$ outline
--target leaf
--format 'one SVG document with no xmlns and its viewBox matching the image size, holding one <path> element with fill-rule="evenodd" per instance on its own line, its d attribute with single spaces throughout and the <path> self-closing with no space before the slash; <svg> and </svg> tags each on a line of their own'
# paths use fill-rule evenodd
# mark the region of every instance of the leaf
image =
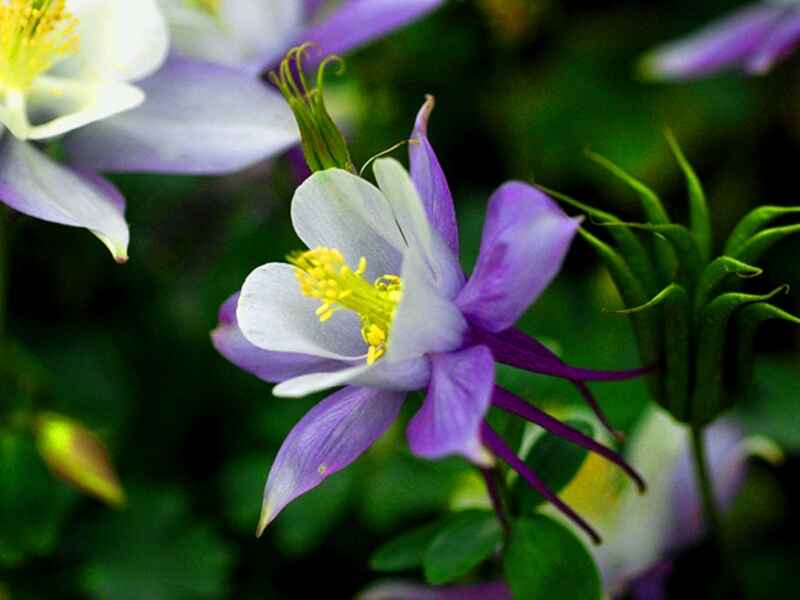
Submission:
<svg viewBox="0 0 800 600">
<path fill-rule="evenodd" d="M 370 567 L 374 570 L 384 572 L 393 572 L 409 570 L 422 566 L 424 553 L 444 524 L 438 521 L 425 525 L 404 533 L 389 542 L 385 543 L 375 551 L 370 559 Z"/>
<path fill-rule="evenodd" d="M 547 598 L 557 598 L 561 600 L 599 600 L 602 596 L 602 587 L 599 572 L 591 556 L 581 541 L 570 531 L 562 525 L 542 515 L 515 520 L 505 555 L 504 564 L 505 574 L 515 600 L 541 600 Z"/>
<path fill-rule="evenodd" d="M 774 245 L 789 236 L 800 232 L 800 224 L 766 229 L 756 234 L 737 249 L 731 253 L 732 256 L 744 262 L 751 264 L 757 262 L 764 253 Z"/>
<path fill-rule="evenodd" d="M 754 236 L 771 222 L 785 215 L 800 213 L 800 207 L 768 206 L 761 206 L 754 209 L 746 215 L 742 219 L 731 234 L 728 239 L 725 246 L 725 254 L 734 255 Z"/>
<path fill-rule="evenodd" d="M 558 492 L 567 486 L 578 472 L 588 456 L 587 450 L 549 432 L 545 432 L 538 437 L 528 453 L 525 462 L 542 480 L 553 491 Z M 513 490 L 513 498 L 516 506 L 521 514 L 531 514 L 541 504 L 547 500 L 520 478 L 515 483 Z M 565 422 L 588 436 L 593 437 L 594 430 L 591 424 L 582 420 L 572 419 Z"/>
<path fill-rule="evenodd" d="M 695 312 L 699 313 L 713 296 L 716 290 L 732 275 L 736 275 L 742 278 L 755 277 L 763 273 L 762 269 L 745 263 L 728 256 L 720 256 L 711 262 L 704 270 L 700 278 L 695 291 L 695 301 L 694 306 Z"/>
<path fill-rule="evenodd" d="M 473 510 L 460 513 L 438 533 L 425 552 L 423 559 L 424 572 L 428 582 L 435 585 L 443 584 L 454 580 L 466 574 L 473 568 L 491 556 L 499 546 L 502 538 L 502 531 L 499 521 L 493 512 Z"/>
<path fill-rule="evenodd" d="M 690 217 L 691 229 L 703 262 L 707 263 L 710 259 L 713 241 L 712 228 L 706 196 L 701 182 L 691 165 L 685 156 L 673 133 L 668 129 L 664 135 L 685 177 L 689 194 Z"/>
</svg>

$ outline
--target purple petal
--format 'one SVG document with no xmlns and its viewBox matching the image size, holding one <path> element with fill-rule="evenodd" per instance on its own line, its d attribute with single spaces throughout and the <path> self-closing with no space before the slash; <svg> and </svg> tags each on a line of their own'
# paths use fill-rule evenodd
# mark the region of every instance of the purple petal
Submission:
<svg viewBox="0 0 800 600">
<path fill-rule="evenodd" d="M 307 21 L 313 20 L 320 12 L 325 6 L 328 0 L 304 0 L 305 9 L 304 13 Z"/>
<path fill-rule="evenodd" d="M 453 199 L 446 177 L 427 135 L 428 122 L 435 103 L 433 96 L 428 96 L 417 117 L 409 148 L 411 176 L 423 202 L 430 223 L 450 248 L 456 257 L 459 253 L 459 235 Z"/>
<path fill-rule="evenodd" d="M 646 486 L 641 477 L 619 454 L 597 442 L 574 428 L 560 421 L 507 391 L 496 386 L 492 399 L 492 404 L 497 407 L 538 425 L 558 436 L 572 443 L 582 447 L 603 457 L 620 467 L 636 484 L 641 493 L 645 492 Z"/>
<path fill-rule="evenodd" d="M 129 229 L 124 217 L 125 202 L 118 190 L 109 182 L 90 172 L 84 173 L 69 169 L 54 161 L 31 144 L 7 134 L 0 141 L 0 201 L 20 212 L 43 220 L 70 226 L 86 228 L 96 235 L 109 249 L 117 262 L 124 263 L 128 257 Z"/>
<path fill-rule="evenodd" d="M 408 24 L 441 5 L 444 0 L 347 0 L 319 23 L 310 27 L 297 36 L 296 43 L 313 42 L 315 46 L 310 53 L 310 63 L 317 62 L 330 54 L 343 54 Z"/>
<path fill-rule="evenodd" d="M 342 368 L 342 362 L 303 354 L 266 351 L 253 345 L 244 336 L 238 326 L 235 313 L 239 295 L 238 291 L 221 306 L 219 313 L 219 325 L 211 334 L 213 344 L 219 353 L 240 368 L 267 382 L 274 383 L 282 382 L 311 372 L 332 372 Z"/>
<path fill-rule="evenodd" d="M 555 354 L 537 340 L 516 329 L 511 328 L 496 334 L 473 328 L 472 339 L 477 343 L 485 344 L 491 349 L 496 361 L 518 368 L 537 373 L 575 381 L 622 381 L 642 376 L 652 371 L 654 367 L 644 367 L 635 369 L 616 371 L 608 371 L 594 370 L 572 367 L 563 363 Z"/>
<path fill-rule="evenodd" d="M 762 45 L 772 33 L 786 13 L 786 7 L 760 3 L 755 5 L 748 6 L 688 37 L 657 48 L 646 56 L 643 64 L 647 75 L 655 78 L 686 80 L 701 77 L 728 68 L 734 68 L 743 65 Z"/>
<path fill-rule="evenodd" d="M 672 564 L 668 562 L 659 562 L 646 572 L 629 583 L 629 593 L 632 600 L 667 600 L 667 581 L 673 571 Z"/>
<path fill-rule="evenodd" d="M 569 218 L 557 204 L 536 188 L 520 182 L 510 182 L 500 187 L 490 200 L 479 256 L 474 272 L 457 299 L 457 303 L 474 324 L 488 331 L 499 332 L 511 327 L 549 284 L 560 269 L 571 242 L 579 226 L 580 220 Z"/>
<path fill-rule="evenodd" d="M 553 491 L 549 489 L 533 470 L 512 451 L 505 442 L 489 425 L 484 423 L 482 426 L 481 435 L 484 444 L 498 457 L 509 465 L 537 491 L 585 532 L 592 539 L 595 544 L 600 544 L 602 540 L 595 530 L 580 516 L 557 496 Z"/>
<path fill-rule="evenodd" d="M 197 60 L 172 57 L 160 71 L 138 84 L 148 94 L 145 103 L 137 108 L 80 129 L 67 136 L 65 143 L 70 159 L 77 164 L 103 171 L 143 171 L 173 173 L 222 174 L 237 171 L 291 147 L 299 141 L 299 134 L 292 113 L 279 93 L 262 82 L 234 69 Z"/>
<path fill-rule="evenodd" d="M 778 61 L 787 55 L 800 44 L 800 10 L 795 10 L 792 14 L 785 17 L 751 59 L 747 62 L 747 69 L 751 72 L 760 74 L 766 72 Z"/>
<path fill-rule="evenodd" d="M 411 451 L 420 456 L 433 459 L 453 454 L 460 454 L 478 464 L 485 465 L 491 462 L 480 442 L 480 426 L 490 404 L 494 381 L 494 360 L 489 349 L 481 345 L 457 352 L 433 355 L 431 381 L 424 404 L 411 421 L 407 432 Z"/>
<path fill-rule="evenodd" d="M 713 485 L 719 502 L 725 508 L 730 506 L 743 481 L 746 470 L 747 454 L 742 444 L 744 437 L 741 431 L 729 420 L 720 420 L 708 427 L 704 433 L 707 459 Z M 704 529 L 701 505 L 691 458 L 688 445 L 678 462 L 673 481 L 673 514 L 672 521 L 676 524 L 670 544 L 670 548 L 678 549 L 690 544 L 703 535 Z"/>
<path fill-rule="evenodd" d="M 514 600 L 505 582 L 497 582 L 441 587 L 434 587 L 408 582 L 389 582 L 378 583 L 358 596 L 356 600 Z"/>
<path fill-rule="evenodd" d="M 327 397 L 306 414 L 287 436 L 271 468 L 265 490 L 262 512 L 258 529 L 259 535 L 289 502 L 320 484 L 326 478 L 349 465 L 372 445 L 395 420 L 405 397 L 404 393 L 389 392 L 362 388 L 347 387 Z"/>
</svg>

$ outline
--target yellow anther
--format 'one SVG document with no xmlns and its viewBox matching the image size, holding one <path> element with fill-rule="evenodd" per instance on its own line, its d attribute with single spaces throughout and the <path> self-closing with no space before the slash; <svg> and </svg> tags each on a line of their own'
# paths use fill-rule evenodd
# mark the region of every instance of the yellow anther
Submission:
<svg viewBox="0 0 800 600">
<path fill-rule="evenodd" d="M 199 10 L 217 18 L 220 12 L 220 5 L 222 0 L 185 0 L 189 7 Z"/>
<path fill-rule="evenodd" d="M 321 322 L 329 320 L 337 310 L 344 309 L 354 311 L 361 319 L 361 336 L 369 347 L 367 353 L 367 363 L 371 365 L 385 354 L 391 326 L 397 306 L 402 299 L 402 279 L 395 275 L 382 275 L 372 285 L 364 278 L 367 268 L 367 259 L 361 256 L 356 270 L 352 271 L 339 250 L 323 247 L 291 255 L 288 260 L 296 267 L 296 275 L 301 291 L 305 296 L 317 299 L 322 303 L 315 311 Z"/>
<path fill-rule="evenodd" d="M 76 32 L 78 21 L 66 8 L 64 0 L 0 0 L 0 89 L 10 89 L 26 91 L 39 75 L 47 71 L 59 61 L 77 51 L 79 44 L 79 38 Z"/>
</svg>

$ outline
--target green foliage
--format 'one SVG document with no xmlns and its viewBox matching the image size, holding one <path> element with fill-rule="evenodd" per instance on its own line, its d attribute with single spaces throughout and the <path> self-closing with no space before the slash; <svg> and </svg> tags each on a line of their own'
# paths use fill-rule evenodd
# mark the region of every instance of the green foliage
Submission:
<svg viewBox="0 0 800 600">
<path fill-rule="evenodd" d="M 565 600 L 599 600 L 603 594 L 599 572 L 586 548 L 578 538 L 562 525 L 542 515 L 521 519 L 514 522 L 504 561 L 504 571 L 515 600 L 539 600 L 543 598 L 557 598 Z"/>
<path fill-rule="evenodd" d="M 477 511 L 465 511 L 457 515 L 440 530 L 428 547 L 423 557 L 423 563 L 425 576 L 429 583 L 438 585 L 450 582 L 464 575 L 492 555 L 499 548 L 502 537 L 502 528 L 494 512 Z"/>
<path fill-rule="evenodd" d="M 443 524 L 439 522 L 433 522 L 404 533 L 379 547 L 373 554 L 370 560 L 370 565 L 373 570 L 384 572 L 394 572 L 414 569 L 422 566 L 425 553 L 429 546 L 441 529 Z"/>
<path fill-rule="evenodd" d="M 528 452 L 525 462 L 542 480 L 552 490 L 557 493 L 567 486 L 578 472 L 588 456 L 588 451 L 549 432 L 542 432 Z M 512 490 L 515 505 L 520 514 L 532 514 L 546 499 L 519 477 Z M 594 436 L 594 430 L 591 424 L 585 421 L 570 418 L 566 423 L 590 437 Z"/>
</svg>

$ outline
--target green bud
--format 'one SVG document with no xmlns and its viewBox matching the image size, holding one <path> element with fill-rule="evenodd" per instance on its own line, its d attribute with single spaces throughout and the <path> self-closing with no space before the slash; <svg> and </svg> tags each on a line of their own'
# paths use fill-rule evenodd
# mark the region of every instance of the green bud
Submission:
<svg viewBox="0 0 800 600">
<path fill-rule="evenodd" d="M 303 61 L 310 44 L 305 44 L 289 51 L 286 57 L 281 63 L 277 72 L 273 71 L 269 75 L 270 79 L 278 88 L 289 104 L 300 130 L 305 159 L 312 172 L 333 168 L 341 168 L 357 174 L 345 139 L 328 113 L 324 99 L 323 90 L 325 69 L 332 63 L 344 64 L 338 56 L 331 56 L 325 59 L 318 68 L 315 87 L 310 86 L 303 69 Z"/>
<path fill-rule="evenodd" d="M 66 482 L 115 507 L 121 507 L 125 502 L 125 494 L 114 471 L 106 448 L 97 436 L 79 423 L 63 416 L 52 413 L 44 413 L 37 416 L 35 428 L 37 444 L 40 454 L 51 471 Z"/>
</svg>

